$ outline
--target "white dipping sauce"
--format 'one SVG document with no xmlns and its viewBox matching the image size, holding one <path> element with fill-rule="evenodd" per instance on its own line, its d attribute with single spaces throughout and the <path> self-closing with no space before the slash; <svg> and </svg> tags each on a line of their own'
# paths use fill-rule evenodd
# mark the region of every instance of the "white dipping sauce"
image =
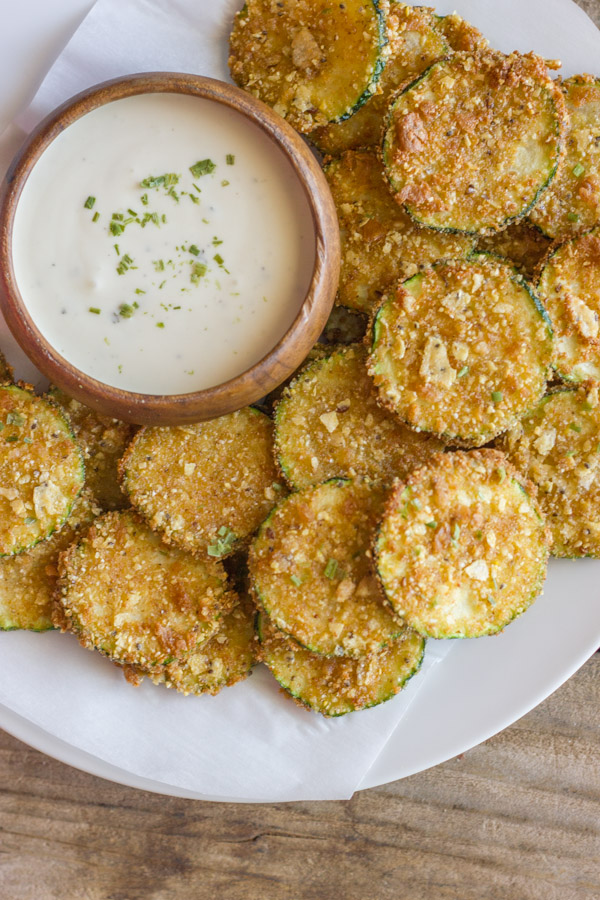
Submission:
<svg viewBox="0 0 600 900">
<path fill-rule="evenodd" d="M 185 393 L 220 384 L 248 369 L 268 353 L 292 324 L 306 295 L 314 269 L 315 237 L 309 206 L 296 175 L 281 151 L 252 122 L 217 103 L 185 95 L 154 93 L 117 100 L 87 114 L 61 133 L 41 156 L 24 187 L 14 218 L 13 258 L 16 281 L 29 312 L 40 331 L 66 360 L 101 382 L 131 391 L 159 394 Z M 158 179 L 158 186 L 141 186 L 149 178 Z"/>
</svg>

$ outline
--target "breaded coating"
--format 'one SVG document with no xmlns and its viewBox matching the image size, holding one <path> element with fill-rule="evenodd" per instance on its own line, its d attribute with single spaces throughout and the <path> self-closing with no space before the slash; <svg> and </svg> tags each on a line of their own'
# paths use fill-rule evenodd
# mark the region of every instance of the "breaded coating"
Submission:
<svg viewBox="0 0 600 900">
<path fill-rule="evenodd" d="M 257 661 L 258 647 L 254 625 L 256 610 L 250 600 L 244 599 L 225 615 L 217 633 L 184 660 L 177 660 L 164 666 L 146 670 L 134 667 L 125 672 L 125 677 L 137 685 L 146 674 L 155 685 L 163 684 L 168 688 L 173 688 L 184 695 L 217 694 L 222 688 L 231 686 L 247 678 Z"/>
<path fill-rule="evenodd" d="M 557 374 L 566 381 L 581 382 L 587 380 L 600 381 L 600 226 L 561 245 L 550 254 L 542 271 L 538 287 L 538 292 L 550 315 L 555 333 L 555 343 L 553 361 Z"/>
<path fill-rule="evenodd" d="M 579 75 L 564 81 L 562 87 L 570 120 L 570 128 L 567 134 L 565 160 L 551 187 L 543 196 L 531 214 L 531 220 L 551 238 L 563 240 L 600 223 L 600 80 L 591 75 Z"/>
<path fill-rule="evenodd" d="M 74 632 L 84 647 L 98 650 L 117 662 L 147 668 L 187 657 L 218 631 L 222 618 L 235 604 L 235 595 L 228 590 L 225 569 L 216 561 L 202 561 L 178 549 L 165 546 L 136 513 L 128 510 L 108 512 L 96 519 L 88 531 L 69 547 L 59 560 L 59 582 L 55 598 L 56 608 L 53 621 L 57 627 Z"/>
<path fill-rule="evenodd" d="M 537 486 L 539 501 L 551 531 L 553 543 L 552 554 L 559 557 L 600 557 L 600 407 L 598 401 L 598 387 L 587 385 L 576 391 L 562 390 L 545 398 L 534 411 L 504 437 L 499 445 L 508 455 L 514 465 Z"/>
<path fill-rule="evenodd" d="M 367 315 L 343 306 L 335 306 L 332 311 L 323 333 L 319 339 L 319 344 L 332 345 L 342 345 L 356 343 L 362 341 L 367 331 L 368 321 Z"/>
<path fill-rule="evenodd" d="M 318 712 L 327 717 L 337 717 L 386 702 L 402 690 L 407 681 L 419 670 L 424 654 L 425 642 L 421 636 L 407 628 L 384 649 L 358 659 L 330 658 L 318 656 L 301 647 L 272 624 L 263 612 L 259 618 L 258 631 L 266 664 L 283 689 L 300 705 Z"/>
<path fill-rule="evenodd" d="M 320 128 L 310 134 L 310 140 L 324 153 L 336 156 L 347 150 L 379 147 L 382 138 L 384 119 L 393 93 L 402 85 L 416 79 L 431 63 L 449 54 L 449 47 L 440 31 L 435 28 L 436 20 L 432 10 L 425 7 L 414 7 L 392 0 L 386 26 L 388 59 L 375 93 L 361 109 L 344 122 Z"/>
<path fill-rule="evenodd" d="M 9 384 L 14 382 L 14 372 L 12 367 L 5 358 L 4 354 L 0 350 L 0 383 Z"/>
<path fill-rule="evenodd" d="M 84 466 L 81 452 L 73 437 L 69 424 L 59 409 L 26 389 L 13 385 L 2 385 L 0 389 L 0 556 L 8 556 L 31 547 L 62 527 L 84 483 Z"/>
<path fill-rule="evenodd" d="M 307 133 L 322 125 L 347 118 L 372 96 L 385 63 L 386 38 L 383 8 L 388 5 L 377 0 L 347 0 L 343 3 L 315 2 L 311 0 L 248 0 L 236 16 L 230 38 L 229 66 L 233 81 L 269 105 L 299 131 Z"/>
<path fill-rule="evenodd" d="M 503 231 L 481 239 L 477 245 L 477 251 L 492 253 L 503 257 L 512 263 L 519 273 L 529 280 L 533 282 L 540 264 L 548 253 L 551 243 L 549 239 L 535 226 L 527 218 L 509 226 Z"/>
<path fill-rule="evenodd" d="M 99 505 L 105 510 L 124 508 L 129 504 L 119 485 L 117 465 L 135 431 L 135 427 L 120 420 L 104 416 L 68 395 L 56 387 L 52 387 L 48 395 L 67 415 L 73 428 L 74 433 L 83 453 L 85 462 L 86 486 L 91 491 Z"/>
<path fill-rule="evenodd" d="M 25 629 L 35 631 L 44 631 L 53 628 L 52 617 L 53 597 L 57 583 L 59 554 L 67 549 L 81 529 L 89 525 L 101 511 L 88 491 L 84 490 L 74 503 L 71 513 L 64 526 L 45 540 L 37 544 L 31 549 L 17 555 L 0 559 L 0 630 Z"/>
<path fill-rule="evenodd" d="M 549 550 L 549 536 L 539 509 L 532 496 L 535 489 L 520 476 L 503 454 L 489 450 L 440 455 L 397 485 L 388 503 L 376 542 L 377 569 L 388 600 L 407 624 L 426 637 L 441 638 L 474 638 L 498 632 L 528 608 L 541 591 L 546 573 Z"/>
<path fill-rule="evenodd" d="M 202 556 L 221 558 L 235 552 L 243 541 L 255 531 L 281 496 L 283 488 L 273 457 L 273 425 L 267 416 L 255 409 L 248 407 L 237 412 L 200 424 L 175 427 L 150 427 L 141 429 L 131 443 L 120 464 L 122 485 L 132 504 L 167 542 Z"/>
<path fill-rule="evenodd" d="M 477 28 L 454 12 L 453 14 L 436 17 L 436 28 L 442 34 L 453 51 L 474 53 L 480 51 L 486 51 L 489 47 L 489 42 Z"/>
<path fill-rule="evenodd" d="M 369 365 L 381 402 L 412 428 L 438 435 L 447 442 L 462 446 L 482 446 L 509 428 L 543 397 L 552 353 L 552 334 L 549 320 L 541 304 L 528 284 L 508 265 L 496 258 L 478 254 L 468 260 L 439 263 L 400 286 L 396 294 L 384 303 L 375 317 L 372 330 L 372 347 Z"/>
<path fill-rule="evenodd" d="M 457 53 L 447 60 L 436 63 L 419 79 L 397 96 L 390 108 L 384 141 L 383 157 L 387 175 L 396 199 L 417 222 L 433 228 L 482 235 L 498 231 L 527 214 L 552 182 L 563 154 L 568 117 L 562 92 L 552 80 L 545 63 L 539 56 L 513 53 L 509 56 L 491 50 L 474 54 Z"/>
<path fill-rule="evenodd" d="M 359 482 L 335 480 L 291 495 L 279 504 L 262 526 L 250 550 L 249 571 L 256 601 L 277 627 L 314 653 L 327 656 L 345 656 L 357 658 L 378 650 L 401 632 L 402 624 L 395 620 L 386 606 L 373 569 L 371 549 L 376 525 L 382 514 L 385 491 Z"/>
<path fill-rule="evenodd" d="M 397 477 L 406 477 L 411 470 L 427 460 L 433 453 L 443 449 L 443 445 L 436 439 L 410 431 L 378 404 L 376 391 L 367 371 L 367 349 L 359 345 L 340 349 L 307 367 L 286 390 L 275 411 L 275 444 L 279 465 L 292 488 L 301 489 L 337 477 L 352 478 L 360 474 L 374 481 L 389 484 Z"/>
<path fill-rule="evenodd" d="M 447 235 L 417 226 L 394 200 L 385 179 L 381 162 L 375 153 L 348 151 L 339 159 L 328 164 L 324 170 L 335 201 L 340 227 L 342 247 L 342 265 L 337 303 L 370 314 L 380 302 L 385 291 L 399 280 L 407 278 L 437 259 L 465 257 L 473 248 L 475 240 L 463 236 Z"/>
</svg>

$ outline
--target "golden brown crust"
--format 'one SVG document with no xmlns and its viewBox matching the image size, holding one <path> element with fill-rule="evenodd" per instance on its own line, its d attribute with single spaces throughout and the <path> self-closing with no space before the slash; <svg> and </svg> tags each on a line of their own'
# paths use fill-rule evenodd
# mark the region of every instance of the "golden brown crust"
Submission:
<svg viewBox="0 0 600 900">
<path fill-rule="evenodd" d="M 229 68 L 234 81 L 272 107 L 298 130 L 305 133 L 348 115 L 374 91 L 383 63 L 384 32 L 379 3 L 371 0 L 346 0 L 343 4 L 333 3 L 326 6 L 307 0 L 279 0 L 248 0 L 236 16 L 230 38 Z"/>
<path fill-rule="evenodd" d="M 344 122 L 320 128 L 310 134 L 310 138 L 322 152 L 336 156 L 347 150 L 379 147 L 381 142 L 385 115 L 393 92 L 402 85 L 415 79 L 432 63 L 448 54 L 448 46 L 443 36 L 435 27 L 435 17 L 432 9 L 425 7 L 412 7 L 400 2 L 392 2 L 386 24 L 388 59 L 378 84 L 378 90 L 360 110 Z"/>
<path fill-rule="evenodd" d="M 446 235 L 416 226 L 401 208 L 395 203 L 385 179 L 381 162 L 375 153 L 348 151 L 340 159 L 330 162 L 325 168 L 325 173 L 336 204 L 342 241 L 342 265 L 337 303 L 369 314 L 379 304 L 385 291 L 400 279 L 408 278 L 425 266 L 439 259 L 465 257 L 473 248 L 474 240 L 463 236 Z"/>
<path fill-rule="evenodd" d="M 318 712 L 325 716 L 339 716 L 385 702 L 397 694 L 420 667 L 424 650 L 424 639 L 407 628 L 386 647 L 378 652 L 356 659 L 322 657 L 310 652 L 282 634 L 263 613 L 260 617 L 259 632 L 264 655 L 264 661 L 284 690 L 300 705 Z"/>
<path fill-rule="evenodd" d="M 351 346 L 335 351 L 325 359 L 312 364 L 303 371 L 286 390 L 276 409 L 276 450 L 280 467 L 292 487 L 300 489 L 337 477 L 352 478 L 361 474 L 371 480 L 388 484 L 396 477 L 403 477 L 443 447 L 439 441 L 410 431 L 378 404 L 376 392 L 367 371 L 367 349 L 362 346 Z"/>
<path fill-rule="evenodd" d="M 84 470 L 82 456 L 64 416 L 60 410 L 22 387 L 15 385 L 2 385 L 0 389 L 0 555 L 10 555 L 31 547 L 60 528 L 68 517 L 72 506 L 84 483 Z"/>
<path fill-rule="evenodd" d="M 510 464 L 503 454 L 490 450 L 441 454 L 396 486 L 388 502 L 376 542 L 377 569 L 388 600 L 407 624 L 425 636 L 437 638 L 476 637 L 496 633 L 528 608 L 540 592 L 545 577 L 549 548 L 549 537 L 537 504 L 532 498 L 535 490 Z"/>
<path fill-rule="evenodd" d="M 120 463 L 122 484 L 133 505 L 166 541 L 196 554 L 220 558 L 232 554 L 248 536 L 253 533 L 282 495 L 282 488 L 273 456 L 273 424 L 263 413 L 251 408 L 246 409 L 203 423 L 188 426 L 143 428 L 134 438 Z"/>
<path fill-rule="evenodd" d="M 591 75 L 586 74 L 573 77 L 562 83 L 562 87 L 570 120 L 570 126 L 566 136 L 566 156 L 556 179 L 531 213 L 531 219 L 551 238 L 563 240 L 600 223 L 600 142 L 598 138 L 600 127 L 600 80 Z"/>
<path fill-rule="evenodd" d="M 373 343 L 369 365 L 381 402 L 412 428 L 436 434 L 447 442 L 462 446 L 481 446 L 508 428 L 538 402 L 544 394 L 552 350 L 552 339 L 548 320 L 541 306 L 528 287 L 511 268 L 500 260 L 480 255 L 465 261 L 452 261 L 435 265 L 399 288 L 397 295 L 383 304 L 373 322 Z"/>
<path fill-rule="evenodd" d="M 454 12 L 453 14 L 437 17 L 436 26 L 437 30 L 441 32 L 447 41 L 451 49 L 456 52 L 465 52 L 474 53 L 480 51 L 486 51 L 489 47 L 489 42 L 477 28 Z"/>
<path fill-rule="evenodd" d="M 178 549 L 166 547 L 133 511 L 113 511 L 97 518 L 89 530 L 60 556 L 59 565 L 60 578 L 55 598 L 56 612 L 52 619 L 57 627 L 73 631 L 83 646 L 96 649 L 118 662 L 145 667 L 159 665 L 188 656 L 219 629 L 221 617 L 233 606 L 236 597 L 227 590 L 226 576 L 221 564 L 215 561 L 201 561 Z"/>
<path fill-rule="evenodd" d="M 363 483 L 335 480 L 291 495 L 278 506 L 262 526 L 250 550 L 249 565 L 252 586 L 257 603 L 270 617 L 276 626 L 310 650 L 321 655 L 359 657 L 379 649 L 400 632 L 402 627 L 392 616 L 386 607 L 373 570 L 370 549 L 376 524 L 383 508 L 384 492 Z"/>
<path fill-rule="evenodd" d="M 553 365 L 561 378 L 578 383 L 588 380 L 600 381 L 600 226 L 553 249 L 546 259 L 541 272 L 538 290 L 551 318 L 555 334 Z"/>
<path fill-rule="evenodd" d="M 104 416 L 76 400 L 54 386 L 49 392 L 49 397 L 66 413 L 83 453 L 85 462 L 86 486 L 92 493 L 101 507 L 106 510 L 124 508 L 128 502 L 119 485 L 117 468 L 118 463 L 135 431 L 135 427 L 116 419 Z"/>
<path fill-rule="evenodd" d="M 418 222 L 431 227 L 483 235 L 501 230 L 511 222 L 526 215 L 550 183 L 564 152 L 564 139 L 568 118 L 562 93 L 552 80 L 543 59 L 532 54 L 506 56 L 493 50 L 474 54 L 456 53 L 447 60 L 434 64 L 423 77 L 397 96 L 391 106 L 386 128 L 383 153 L 386 173 L 397 199 Z"/>
<path fill-rule="evenodd" d="M 499 447 L 506 452 L 514 465 L 537 485 L 540 505 L 547 518 L 553 541 L 552 554 L 558 557 L 600 557 L 600 406 L 598 400 L 598 387 L 588 385 L 575 392 L 563 390 L 544 399 L 533 412 L 499 442 Z"/>
</svg>

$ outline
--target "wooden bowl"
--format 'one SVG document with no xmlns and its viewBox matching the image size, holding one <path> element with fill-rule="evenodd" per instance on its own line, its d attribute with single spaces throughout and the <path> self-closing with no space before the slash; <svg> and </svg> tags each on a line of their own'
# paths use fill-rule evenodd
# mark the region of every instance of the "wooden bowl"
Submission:
<svg viewBox="0 0 600 900">
<path fill-rule="evenodd" d="M 36 367 L 54 383 L 80 401 L 110 416 L 140 424 L 183 424 L 207 420 L 239 409 L 258 400 L 282 383 L 303 361 L 323 330 L 331 310 L 339 281 L 340 251 L 339 227 L 334 204 L 326 181 L 318 163 L 304 140 L 280 117 L 260 101 L 231 85 L 208 78 L 178 73 L 145 73 L 105 82 L 81 93 L 55 110 L 32 132 L 10 166 L 0 189 L 0 307 L 15 338 Z M 154 92 L 186 94 L 216 102 L 237 112 L 256 125 L 274 142 L 290 163 L 306 197 L 313 220 L 315 237 L 315 265 L 307 295 L 292 325 L 270 352 L 248 370 L 222 384 L 192 393 L 169 395 L 146 394 L 127 391 L 98 381 L 72 365 L 53 348 L 32 320 L 18 288 L 13 267 L 12 238 L 15 213 L 23 187 L 36 163 L 49 144 L 68 126 L 85 114 L 109 102 L 134 95 Z"/>
</svg>

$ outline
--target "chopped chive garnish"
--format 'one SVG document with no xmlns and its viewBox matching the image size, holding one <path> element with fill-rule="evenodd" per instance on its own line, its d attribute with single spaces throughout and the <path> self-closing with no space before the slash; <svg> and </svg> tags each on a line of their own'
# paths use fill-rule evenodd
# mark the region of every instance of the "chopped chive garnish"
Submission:
<svg viewBox="0 0 600 900">
<path fill-rule="evenodd" d="M 162 186 L 167 188 L 177 184 L 180 176 L 174 173 L 168 173 L 158 176 L 150 176 L 141 182 L 141 186 L 144 188 L 157 188 Z"/>
<path fill-rule="evenodd" d="M 156 325 L 157 328 L 159 328 L 163 329 L 165 326 L 163 322 L 158 322 Z"/>
<path fill-rule="evenodd" d="M 200 278 L 206 274 L 207 270 L 207 266 L 202 263 L 194 263 L 191 274 L 190 278 L 192 283 L 197 284 Z"/>
<path fill-rule="evenodd" d="M 502 484 L 506 478 L 507 476 L 506 470 L 505 468 L 501 466 L 502 467 L 498 467 L 497 471 L 499 476 L 500 483 Z"/>
<path fill-rule="evenodd" d="M 35 523 L 37 521 L 35 517 L 33 517 L 29 516 L 24 519 L 26 525 L 31 525 Z"/>
<path fill-rule="evenodd" d="M 570 429 L 580 434 L 582 430 L 581 426 L 575 423 L 571 423 L 569 426 Z"/>
<path fill-rule="evenodd" d="M 123 233 L 124 229 L 123 225 L 116 221 L 111 221 L 110 226 L 110 230 L 113 235 L 117 236 Z"/>
<path fill-rule="evenodd" d="M 461 526 L 457 523 L 456 523 L 453 528 L 452 535 L 452 539 L 455 543 L 459 540 L 461 532 Z"/>
<path fill-rule="evenodd" d="M 134 301 L 133 304 L 132 303 L 134 309 L 138 309 L 139 307 L 139 305 L 137 301 Z"/>
<path fill-rule="evenodd" d="M 573 212 L 569 212 L 567 216 L 568 220 L 571 222 L 575 223 L 579 221 L 579 215 Z"/>
<path fill-rule="evenodd" d="M 97 211 L 96 211 L 92 219 L 93 222 L 97 222 L 100 217 L 100 213 Z"/>
<path fill-rule="evenodd" d="M 194 244 L 193 244 L 188 248 L 188 252 L 195 256 L 199 256 L 200 252 L 199 248 Z"/>
<path fill-rule="evenodd" d="M 215 541 L 207 547 L 207 552 L 209 556 L 216 557 L 222 557 L 232 550 L 236 541 L 236 536 L 234 532 L 226 526 L 221 526 L 218 531 Z"/>
<path fill-rule="evenodd" d="M 581 163 L 577 163 L 577 164 L 573 169 L 573 173 L 575 177 L 579 177 L 583 175 L 585 172 L 585 168 Z"/>
<path fill-rule="evenodd" d="M 135 289 L 135 293 L 139 295 L 141 294 L 145 294 L 146 292 L 147 291 L 137 288 Z"/>
<path fill-rule="evenodd" d="M 216 168 L 215 163 L 209 159 L 205 159 L 199 161 L 190 167 L 190 171 L 195 179 L 204 175 L 211 174 Z"/>
<path fill-rule="evenodd" d="M 140 198 L 142 204 L 144 205 L 148 205 L 148 197 L 147 193 L 144 193 Z"/>
<path fill-rule="evenodd" d="M 213 258 L 215 262 L 219 265 L 223 265 L 224 261 L 220 254 L 216 253 Z"/>
<path fill-rule="evenodd" d="M 161 282 L 159 286 L 159 289 L 163 289 L 164 285 L 166 284 L 166 280 L 165 280 Z"/>
<path fill-rule="evenodd" d="M 224 242 L 215 236 L 214 238 L 213 236 L 212 242 L 213 246 L 218 246 L 222 244 Z"/>
<path fill-rule="evenodd" d="M 164 260 L 160 259 L 153 262 L 156 271 L 164 271 L 165 267 Z"/>
<path fill-rule="evenodd" d="M 302 581 L 299 577 L 295 575 L 290 575 L 290 580 L 296 587 L 300 587 L 302 585 Z"/>
<path fill-rule="evenodd" d="M 115 243 L 113 246 L 117 255 L 120 256 L 120 251 L 119 244 Z"/>
<path fill-rule="evenodd" d="M 24 443 L 30 444 L 32 443 L 32 439 L 28 437 L 24 437 L 23 440 Z"/>
<path fill-rule="evenodd" d="M 6 423 L 14 425 L 19 427 L 25 424 L 25 419 L 18 413 L 12 412 L 8 412 L 6 419 Z"/>
<path fill-rule="evenodd" d="M 84 204 L 84 208 L 88 209 L 92 209 L 96 201 L 96 197 L 89 195 L 91 196 L 88 196 Z"/>
<path fill-rule="evenodd" d="M 226 157 L 226 164 L 231 166 L 235 164 L 235 155 L 231 154 L 227 154 Z"/>
<path fill-rule="evenodd" d="M 188 194 L 188 197 L 189 195 L 191 201 L 196 204 L 199 204 L 200 202 L 199 198 L 196 195 L 192 194 Z"/>
<path fill-rule="evenodd" d="M 127 210 L 129 214 L 135 218 L 138 214 L 130 208 Z"/>
<path fill-rule="evenodd" d="M 338 563 L 336 559 L 330 558 L 328 561 L 324 571 L 325 576 L 329 579 L 333 579 L 337 573 L 338 567 Z"/>
<path fill-rule="evenodd" d="M 165 225 L 167 221 L 166 215 L 164 214 L 163 214 L 161 216 L 161 220 Z"/>
<path fill-rule="evenodd" d="M 15 442 L 19 440 L 18 436 L 16 435 L 10 435 L 5 438 L 6 442 Z"/>
<path fill-rule="evenodd" d="M 89 310 L 88 310 L 90 313 L 98 315 L 101 314 L 101 309 L 96 307 L 89 307 Z"/>
<path fill-rule="evenodd" d="M 231 183 L 227 180 L 225 179 L 221 181 L 221 186 L 223 187 L 231 185 L 229 184 Z"/>
<path fill-rule="evenodd" d="M 113 213 L 112 218 L 113 220 L 118 221 L 123 221 L 124 217 L 122 214 L 118 213 Z"/>
<path fill-rule="evenodd" d="M 462 378 L 466 376 L 469 372 L 469 368 L 468 366 L 464 366 L 458 373 L 458 378 Z"/>
<path fill-rule="evenodd" d="M 436 521 L 432 521 L 427 523 L 426 522 L 426 527 L 433 529 L 437 528 L 437 523 Z"/>
<path fill-rule="evenodd" d="M 201 188 L 200 190 L 199 186 L 194 183 L 192 185 L 197 192 L 200 193 L 201 193 Z"/>
<path fill-rule="evenodd" d="M 134 312 L 133 307 L 129 304 L 125 303 L 120 305 L 119 309 L 119 313 L 121 317 L 125 318 L 129 318 L 133 316 Z"/>
<path fill-rule="evenodd" d="M 499 391 L 494 391 L 491 395 L 492 401 L 497 404 L 503 401 L 503 393 Z"/>
</svg>

